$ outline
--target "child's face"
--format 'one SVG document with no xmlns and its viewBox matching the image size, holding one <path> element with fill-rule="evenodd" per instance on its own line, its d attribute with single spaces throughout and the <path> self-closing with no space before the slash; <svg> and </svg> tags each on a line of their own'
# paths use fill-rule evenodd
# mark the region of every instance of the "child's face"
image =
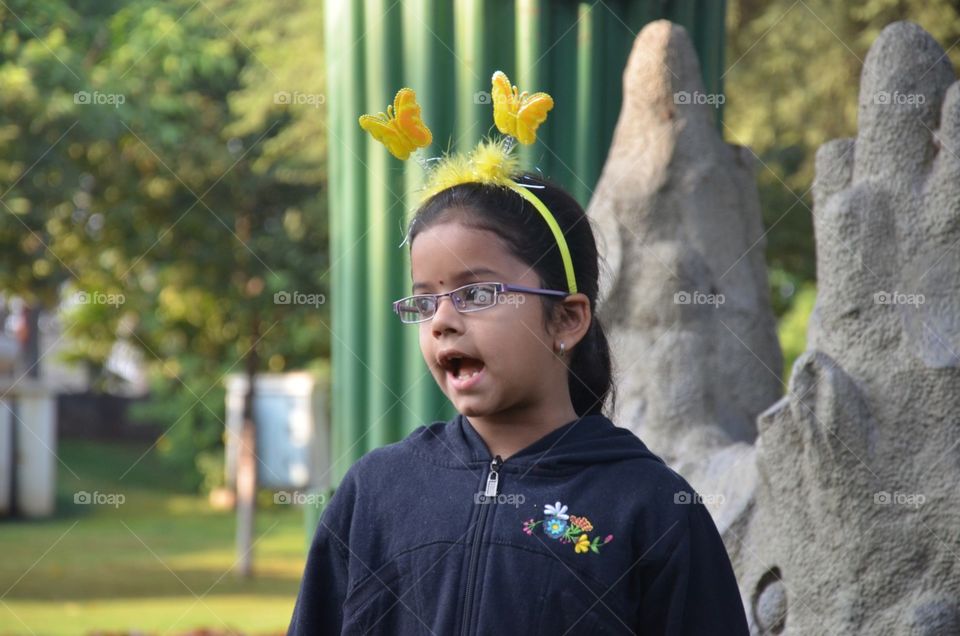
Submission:
<svg viewBox="0 0 960 636">
<path fill-rule="evenodd" d="M 427 365 L 441 389 L 459 412 L 469 417 L 489 417 L 508 412 L 535 412 L 562 399 L 569 400 L 566 366 L 554 354 L 554 339 L 544 327 L 542 300 L 536 294 L 511 295 L 512 302 L 469 313 L 458 313 L 449 297 L 441 298 L 434 317 L 420 324 L 420 347 Z M 432 226 L 414 238 L 411 250 L 412 276 L 414 284 L 422 283 L 412 293 L 443 293 L 472 282 L 499 282 L 540 288 L 537 272 L 511 254 L 496 234 L 451 221 Z M 438 358 L 447 349 L 455 349 L 476 360 L 457 369 L 442 366 Z M 476 378 L 465 380 L 467 373 L 479 368 Z"/>
</svg>

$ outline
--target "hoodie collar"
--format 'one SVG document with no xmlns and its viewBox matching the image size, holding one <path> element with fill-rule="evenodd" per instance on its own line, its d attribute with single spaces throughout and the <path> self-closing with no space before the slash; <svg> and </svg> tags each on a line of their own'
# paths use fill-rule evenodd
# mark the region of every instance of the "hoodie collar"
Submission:
<svg viewBox="0 0 960 636">
<path fill-rule="evenodd" d="M 602 416 L 590 415 L 575 419 L 548 433 L 532 443 L 511 455 L 507 460 L 513 462 L 522 458 L 549 453 L 560 442 L 568 444 L 582 438 L 586 434 L 592 432 L 587 430 L 591 426 L 604 426 L 610 421 Z M 488 461 L 492 460 L 492 455 L 482 438 L 473 425 L 466 416 L 459 414 L 454 419 L 454 424 L 462 430 L 470 450 L 473 459 Z"/>
<path fill-rule="evenodd" d="M 651 459 L 663 463 L 661 459 L 652 453 L 633 432 L 616 426 L 605 415 L 593 414 L 579 417 L 550 432 L 504 460 L 503 470 L 516 469 L 535 473 L 560 471 L 564 472 L 589 465 L 641 458 Z M 436 463 L 473 469 L 488 464 L 492 459 L 491 453 L 477 431 L 465 416 L 458 414 L 449 421 L 426 428 L 423 434 L 411 440 L 417 450 Z"/>
</svg>

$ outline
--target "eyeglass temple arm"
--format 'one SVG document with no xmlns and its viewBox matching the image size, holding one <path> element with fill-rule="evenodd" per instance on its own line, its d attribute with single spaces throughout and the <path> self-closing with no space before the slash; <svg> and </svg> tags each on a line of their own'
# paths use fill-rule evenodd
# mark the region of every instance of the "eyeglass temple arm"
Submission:
<svg viewBox="0 0 960 636">
<path fill-rule="evenodd" d="M 550 290 L 538 288 L 533 288 L 515 285 L 503 284 L 503 291 L 511 291 L 532 293 L 565 297 L 569 295 L 567 292 L 556 290 Z"/>
</svg>

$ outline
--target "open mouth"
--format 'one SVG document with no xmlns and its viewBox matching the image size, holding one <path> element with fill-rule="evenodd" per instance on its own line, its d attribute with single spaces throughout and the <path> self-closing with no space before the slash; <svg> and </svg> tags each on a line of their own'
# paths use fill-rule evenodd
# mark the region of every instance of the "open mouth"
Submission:
<svg viewBox="0 0 960 636">
<path fill-rule="evenodd" d="M 459 391 L 470 389 L 484 378 L 485 363 L 481 360 L 457 351 L 449 351 L 441 354 L 439 361 L 440 366 L 445 372 L 451 387 Z"/>
<path fill-rule="evenodd" d="M 455 357 L 449 359 L 445 368 L 455 378 L 461 380 L 466 380 L 479 374 L 483 369 L 485 365 L 481 360 L 475 358 L 465 357 Z"/>
</svg>

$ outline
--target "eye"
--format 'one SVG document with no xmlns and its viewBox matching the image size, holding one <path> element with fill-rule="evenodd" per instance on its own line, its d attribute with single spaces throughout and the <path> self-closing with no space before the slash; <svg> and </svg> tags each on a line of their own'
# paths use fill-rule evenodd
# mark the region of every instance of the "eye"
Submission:
<svg viewBox="0 0 960 636">
<path fill-rule="evenodd" d="M 430 314 L 432 311 L 433 303 L 434 299 L 429 296 L 416 296 L 411 299 L 412 308 L 422 314 Z"/>
<path fill-rule="evenodd" d="M 464 299 L 469 305 L 477 307 L 483 307 L 491 305 L 495 300 L 495 290 L 494 286 L 486 284 L 480 284 L 471 286 L 465 289 L 463 295 Z"/>
<path fill-rule="evenodd" d="M 430 315 L 424 313 L 423 307 L 422 303 L 418 303 L 417 297 L 410 297 L 399 301 L 396 303 L 396 311 L 400 317 L 401 321 L 405 323 L 412 323 L 419 322 Z"/>
</svg>

